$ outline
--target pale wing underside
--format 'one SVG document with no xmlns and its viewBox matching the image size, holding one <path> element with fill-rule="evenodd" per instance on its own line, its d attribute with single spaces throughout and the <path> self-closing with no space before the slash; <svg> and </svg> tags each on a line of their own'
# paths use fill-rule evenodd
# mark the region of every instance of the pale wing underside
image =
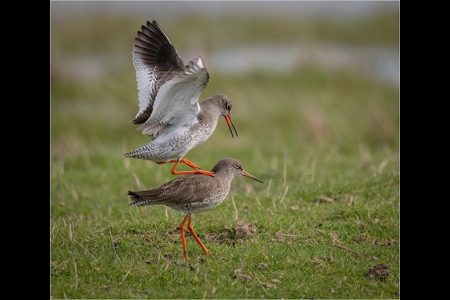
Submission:
<svg viewBox="0 0 450 300">
<path fill-rule="evenodd" d="M 209 82 L 209 75 L 206 69 L 202 58 L 199 57 L 193 60 L 181 71 L 171 79 L 166 82 L 160 87 L 155 99 L 153 106 L 153 111 L 149 119 L 143 125 L 138 128 L 143 130 L 143 134 L 148 134 L 155 138 L 166 131 L 169 127 L 173 126 L 177 127 L 197 123 L 197 118 L 199 111 L 198 98 Z"/>
</svg>

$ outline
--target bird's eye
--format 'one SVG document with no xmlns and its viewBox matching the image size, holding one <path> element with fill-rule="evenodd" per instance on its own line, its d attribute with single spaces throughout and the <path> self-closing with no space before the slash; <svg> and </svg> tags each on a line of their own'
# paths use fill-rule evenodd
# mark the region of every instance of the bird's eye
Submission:
<svg viewBox="0 0 450 300">
<path fill-rule="evenodd" d="M 240 169 L 240 166 L 237 164 L 236 164 L 233 166 L 237 169 Z"/>
<path fill-rule="evenodd" d="M 226 110 L 231 110 L 231 106 L 228 104 L 226 108 L 228 109 Z"/>
</svg>

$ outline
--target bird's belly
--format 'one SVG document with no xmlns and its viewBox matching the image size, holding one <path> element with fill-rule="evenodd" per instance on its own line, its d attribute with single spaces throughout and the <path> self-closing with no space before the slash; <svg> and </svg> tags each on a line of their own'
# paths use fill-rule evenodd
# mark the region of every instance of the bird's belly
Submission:
<svg viewBox="0 0 450 300">
<path fill-rule="evenodd" d="M 167 140 L 163 143 L 161 148 L 163 149 L 161 155 L 165 156 L 168 159 L 175 158 L 173 157 L 181 158 L 185 155 L 191 150 L 199 146 L 205 142 L 211 136 L 214 131 L 214 128 L 210 128 L 200 127 L 199 130 L 188 130 L 183 134 L 174 134 Z"/>
<path fill-rule="evenodd" d="M 191 150 L 197 147 L 206 141 L 214 131 L 215 127 L 198 126 L 197 128 L 188 127 L 176 128 L 165 133 L 158 137 L 150 143 L 134 151 L 135 153 L 130 156 L 137 158 L 151 160 L 155 162 L 168 162 L 174 158 L 182 158 Z"/>
<path fill-rule="evenodd" d="M 192 136 L 186 133 L 182 134 L 178 134 L 174 134 L 166 135 L 162 135 L 150 143 L 149 145 L 154 145 L 151 152 L 148 153 L 149 159 L 158 162 L 167 162 L 174 158 L 181 158 L 188 152 L 192 149 L 195 143 Z"/>
<path fill-rule="evenodd" d="M 175 205 L 170 205 L 169 207 L 174 210 L 179 211 L 180 211 L 186 214 L 197 213 L 205 212 L 210 210 L 214 208 L 219 205 L 222 201 L 204 201 L 200 202 L 186 203 L 182 203 Z"/>
<path fill-rule="evenodd" d="M 194 143 L 191 149 L 195 148 L 206 142 L 213 133 L 215 129 L 215 126 L 201 126 L 200 129 L 195 132 L 194 131 L 193 137 L 194 135 Z"/>
</svg>

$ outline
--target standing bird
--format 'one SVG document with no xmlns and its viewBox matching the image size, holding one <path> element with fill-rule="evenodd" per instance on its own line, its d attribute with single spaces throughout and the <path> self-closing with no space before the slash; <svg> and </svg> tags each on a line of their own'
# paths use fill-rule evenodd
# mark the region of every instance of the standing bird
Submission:
<svg viewBox="0 0 450 300">
<path fill-rule="evenodd" d="M 131 206 L 164 205 L 174 210 L 180 211 L 186 215 L 180 226 L 180 230 L 184 253 L 183 258 L 190 259 L 187 255 L 187 251 L 184 233 L 184 224 L 189 217 L 187 228 L 194 237 L 201 247 L 205 255 L 210 254 L 193 230 L 191 223 L 191 214 L 209 211 L 219 205 L 229 193 L 231 182 L 235 176 L 246 176 L 262 183 L 262 181 L 244 170 L 241 165 L 236 159 L 226 158 L 219 161 L 213 168 L 214 177 L 202 175 L 186 175 L 172 180 L 154 189 L 143 191 L 129 191 L 128 194 L 133 202 L 128 205 Z"/>
<path fill-rule="evenodd" d="M 183 157 L 191 150 L 205 142 L 213 133 L 217 124 L 219 117 L 224 116 L 233 137 L 230 122 L 237 136 L 238 136 L 230 117 L 231 109 L 231 103 L 227 96 L 220 94 L 211 97 L 198 104 L 198 98 L 209 82 L 209 76 L 202 57 L 194 58 L 186 67 L 172 44 L 157 22 L 149 22 L 138 31 L 133 48 L 133 63 L 136 70 L 139 104 L 139 111 L 134 119 L 128 122 L 135 125 L 142 124 L 138 129 L 152 138 L 152 142 L 124 155 L 124 157 L 130 157 L 151 160 L 159 164 L 175 163 L 171 173 L 175 175 L 186 174 L 201 174 L 215 176 L 213 172 L 200 170 L 198 166 Z M 196 171 L 176 171 L 176 167 L 181 161 L 191 167 Z"/>
</svg>

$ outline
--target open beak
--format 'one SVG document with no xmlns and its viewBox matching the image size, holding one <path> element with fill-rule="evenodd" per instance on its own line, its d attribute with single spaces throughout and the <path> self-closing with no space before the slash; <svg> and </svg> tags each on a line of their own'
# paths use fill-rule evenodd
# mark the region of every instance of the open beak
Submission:
<svg viewBox="0 0 450 300">
<path fill-rule="evenodd" d="M 223 117 L 225 118 L 227 123 L 230 130 L 230 132 L 233 138 L 234 138 L 234 136 L 231 129 L 230 122 L 236 134 L 236 136 L 238 136 L 237 132 L 231 119 L 231 116 L 228 114 Z"/>
<path fill-rule="evenodd" d="M 263 183 L 263 181 L 250 174 L 244 170 L 242 170 L 242 175 L 250 178 L 260 182 Z"/>
</svg>

